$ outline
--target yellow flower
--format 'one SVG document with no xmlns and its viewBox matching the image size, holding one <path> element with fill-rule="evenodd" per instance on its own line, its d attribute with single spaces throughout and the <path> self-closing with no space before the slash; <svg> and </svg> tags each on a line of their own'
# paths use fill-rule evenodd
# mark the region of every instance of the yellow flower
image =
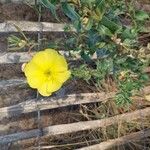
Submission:
<svg viewBox="0 0 150 150">
<path fill-rule="evenodd" d="M 61 88 L 61 87 L 66 80 L 70 77 L 70 71 L 68 70 L 68 66 L 66 61 L 64 57 L 59 54 L 58 53 L 58 52 L 52 49 L 46 49 L 43 51 L 41 51 L 37 53 L 33 56 L 32 60 L 26 64 L 23 70 L 27 79 L 27 81 L 31 88 L 34 88 L 38 90 L 41 95 L 45 96 L 49 96 L 54 92 Z"/>
</svg>

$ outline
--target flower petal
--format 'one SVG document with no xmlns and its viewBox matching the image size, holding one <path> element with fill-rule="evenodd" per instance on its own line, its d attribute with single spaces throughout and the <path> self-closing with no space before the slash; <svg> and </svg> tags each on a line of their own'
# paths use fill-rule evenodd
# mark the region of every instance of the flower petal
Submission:
<svg viewBox="0 0 150 150">
<path fill-rule="evenodd" d="M 52 71 L 55 72 L 62 72 L 67 71 L 68 67 L 67 63 L 64 57 L 65 56 L 58 55 L 57 58 L 54 63 L 52 67 Z"/>
<path fill-rule="evenodd" d="M 40 87 L 42 83 L 46 80 L 46 76 L 44 76 L 44 74 L 42 70 L 35 64 L 33 62 L 29 62 L 28 65 L 27 63 L 24 69 L 24 72 L 27 78 L 27 81 L 31 88 L 36 88 Z"/>
<path fill-rule="evenodd" d="M 33 62 L 39 66 L 42 70 L 46 71 L 50 69 L 53 65 L 55 61 L 56 59 L 57 61 L 58 53 L 58 52 L 52 49 L 47 49 L 43 51 L 41 51 L 37 53 L 33 56 L 32 61 Z"/>
<path fill-rule="evenodd" d="M 43 83 L 41 87 L 39 89 L 38 87 L 38 92 L 43 96 L 49 96 L 53 93 L 47 91 L 47 83 Z"/>
<path fill-rule="evenodd" d="M 58 82 L 63 83 L 70 77 L 71 73 L 70 71 L 65 71 L 63 72 L 53 73 L 53 78 L 58 81 Z"/>
<path fill-rule="evenodd" d="M 51 95 L 51 93 L 56 91 L 60 89 L 62 85 L 61 83 L 56 81 L 55 79 L 54 81 L 52 77 L 51 79 L 46 81 L 46 82 L 42 84 L 42 86 L 38 88 L 40 94 L 44 96 L 46 95 L 50 96 L 48 95 Z"/>
<path fill-rule="evenodd" d="M 30 61 L 32 62 L 27 63 L 24 68 L 24 70 L 23 70 L 26 76 L 36 76 L 34 77 L 39 76 L 43 75 L 43 70 L 42 70 L 38 67 L 39 66 L 34 63 L 35 62 Z"/>
<path fill-rule="evenodd" d="M 30 87 L 33 88 L 38 88 L 45 82 L 45 78 L 42 76 L 35 77 L 33 76 L 28 76 L 27 79 L 27 81 Z"/>
</svg>

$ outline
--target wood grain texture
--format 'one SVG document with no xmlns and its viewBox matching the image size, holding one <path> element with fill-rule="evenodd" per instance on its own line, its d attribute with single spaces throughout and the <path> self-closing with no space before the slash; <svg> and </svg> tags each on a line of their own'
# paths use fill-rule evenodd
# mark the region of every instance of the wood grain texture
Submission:
<svg viewBox="0 0 150 150">
<path fill-rule="evenodd" d="M 0 53 L 0 64 L 7 64 L 16 63 L 20 63 L 29 62 L 27 61 L 31 60 L 32 56 L 34 56 L 35 52 L 30 53 L 30 54 L 26 52 L 9 52 L 7 53 Z M 65 51 L 60 51 L 58 52 L 66 57 L 69 57 L 69 52 Z"/>
<path fill-rule="evenodd" d="M 150 115 L 150 107 L 147 107 L 147 108 L 139 110 L 133 111 L 135 112 L 126 113 L 103 119 L 99 120 L 87 121 L 78 122 L 69 124 L 64 124 L 51 126 L 41 129 L 43 130 L 36 129 L 28 131 L 21 132 L 8 135 L 0 136 L 0 144 L 6 144 L 8 143 L 31 138 L 35 138 L 40 135 L 43 136 L 50 136 L 55 135 L 66 134 L 81 131 L 103 127 L 109 126 L 113 124 L 115 124 L 121 121 L 130 122 L 137 119 L 141 119 L 141 115 L 139 114 L 143 114 L 142 117 L 145 117 Z"/>
<path fill-rule="evenodd" d="M 107 93 L 103 92 L 99 93 L 87 93 L 75 94 L 67 95 L 63 97 L 55 97 L 45 98 L 38 101 L 35 99 L 30 100 L 20 103 L 19 104 L 7 107 L 0 108 L 0 118 L 1 120 L 5 118 L 6 117 L 12 117 L 14 116 L 23 114 L 32 112 L 37 111 L 37 107 L 40 110 L 45 110 L 52 109 L 69 106 L 73 105 L 77 105 L 82 104 L 100 102 L 104 102 L 109 99 L 114 97 L 116 93 L 114 92 Z M 141 94 L 149 94 L 150 92 L 150 88 L 149 86 L 145 88 L 144 88 Z M 136 97 L 132 99 L 139 99 L 139 97 Z"/>
<path fill-rule="evenodd" d="M 14 3 L 21 3 L 19 4 L 25 3 L 29 3 L 31 5 L 35 5 L 35 0 L 0 0 L 0 3 L 11 3 L 9 2 Z"/>
<path fill-rule="evenodd" d="M 27 83 L 25 79 L 21 78 L 20 79 L 16 79 L 4 80 L 0 80 L 0 90 L 2 88 L 3 89 L 7 89 L 8 87 L 17 86 L 23 85 Z"/>
<path fill-rule="evenodd" d="M 2 23 L 0 23 L 0 32 L 2 33 L 17 32 L 18 32 L 18 31 L 15 26 L 17 26 L 21 31 L 26 32 L 64 32 L 64 30 L 65 24 L 53 23 L 46 22 L 42 22 L 38 23 L 39 22 L 25 21 L 6 21 Z"/>
<path fill-rule="evenodd" d="M 19 104 L 7 107 L 0 108 L 0 118 L 1 120 L 5 118 L 6 117 L 12 117 L 14 116 L 23 114 L 32 112 L 37 111 L 37 107 L 40 110 L 44 110 L 58 108 L 73 105 L 84 104 L 88 103 L 99 102 L 103 101 L 103 102 L 110 98 L 111 98 L 116 94 L 113 92 L 107 94 L 103 92 L 101 93 L 86 93 L 76 94 L 68 95 L 64 97 L 55 97 L 45 98 L 38 101 L 35 99 L 30 100 L 20 103 Z"/>
</svg>

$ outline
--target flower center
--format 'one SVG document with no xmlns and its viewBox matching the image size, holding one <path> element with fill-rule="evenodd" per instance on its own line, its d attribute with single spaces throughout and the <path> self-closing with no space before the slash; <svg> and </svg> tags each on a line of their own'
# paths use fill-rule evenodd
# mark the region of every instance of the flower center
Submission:
<svg viewBox="0 0 150 150">
<path fill-rule="evenodd" d="M 45 74 L 48 78 L 51 74 L 51 71 L 46 71 Z"/>
</svg>

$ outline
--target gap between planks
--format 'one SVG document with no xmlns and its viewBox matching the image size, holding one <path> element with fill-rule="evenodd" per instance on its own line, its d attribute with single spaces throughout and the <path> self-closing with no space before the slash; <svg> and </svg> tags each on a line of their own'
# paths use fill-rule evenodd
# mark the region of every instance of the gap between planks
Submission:
<svg viewBox="0 0 150 150">
<path fill-rule="evenodd" d="M 132 133 L 128 135 L 127 135 L 114 139 L 103 142 L 102 142 L 99 144 L 97 144 L 90 146 L 77 149 L 75 150 L 107 150 L 116 146 L 119 146 L 135 142 L 140 141 L 142 139 L 150 137 L 150 129 L 145 129 L 147 130 L 143 130 L 138 132 Z"/>
<path fill-rule="evenodd" d="M 28 100 L 26 101 L 12 106 L 0 108 L 0 120 L 1 120 L 7 117 L 11 117 L 32 112 L 35 112 L 39 107 L 39 110 L 45 110 L 52 109 L 74 105 L 84 104 L 91 103 L 100 102 L 104 102 L 108 100 L 108 99 L 112 99 L 115 95 L 117 93 L 113 92 L 108 93 L 102 92 L 100 93 L 85 93 L 68 95 L 63 97 L 57 96 L 55 97 L 45 98 L 38 101 L 34 100 L 36 99 Z M 150 86 L 143 88 L 142 94 L 149 94 L 150 92 Z M 139 97 L 135 97 L 135 99 L 139 99 Z"/>
<path fill-rule="evenodd" d="M 18 86 L 22 86 L 26 84 L 27 84 L 27 82 L 25 78 L 16 78 L 16 79 L 2 80 L 0 80 L 0 89 L 6 89 L 10 87 Z M 146 68 L 145 72 L 149 73 L 150 72 L 150 68 Z M 150 89 L 150 86 L 146 87 L 145 86 L 145 91 L 147 88 L 147 92 L 149 87 Z"/>
<path fill-rule="evenodd" d="M 150 12 L 150 2 L 149 4 L 148 0 L 147 1 L 143 3 L 143 2 L 142 0 L 142 4 L 140 0 L 139 1 L 135 1 L 135 3 L 134 3 L 136 8 L 142 10 Z M 11 3 L 26 4 L 26 3 L 30 5 L 35 5 L 35 0 L 0 0 L 0 3 L 6 3 L 10 2 L 8 3 L 12 2 Z"/>
<path fill-rule="evenodd" d="M 147 108 L 128 113 L 122 114 L 107 118 L 99 120 L 89 121 L 85 121 L 68 124 L 55 125 L 47 127 L 42 129 L 42 136 L 51 136 L 56 135 L 65 134 L 82 131 L 99 128 L 102 127 L 110 126 L 111 125 L 116 124 L 116 123 L 125 121 L 126 122 L 130 122 L 137 119 L 141 119 L 141 115 L 139 114 L 142 114 L 142 117 L 145 117 L 150 115 L 150 107 L 147 107 Z M 33 129 L 33 130 L 21 132 L 11 134 L 2 136 L 0 136 L 0 144 L 5 144 L 17 141 L 26 139 L 35 138 L 41 133 L 41 130 L 37 129 Z"/>
</svg>

